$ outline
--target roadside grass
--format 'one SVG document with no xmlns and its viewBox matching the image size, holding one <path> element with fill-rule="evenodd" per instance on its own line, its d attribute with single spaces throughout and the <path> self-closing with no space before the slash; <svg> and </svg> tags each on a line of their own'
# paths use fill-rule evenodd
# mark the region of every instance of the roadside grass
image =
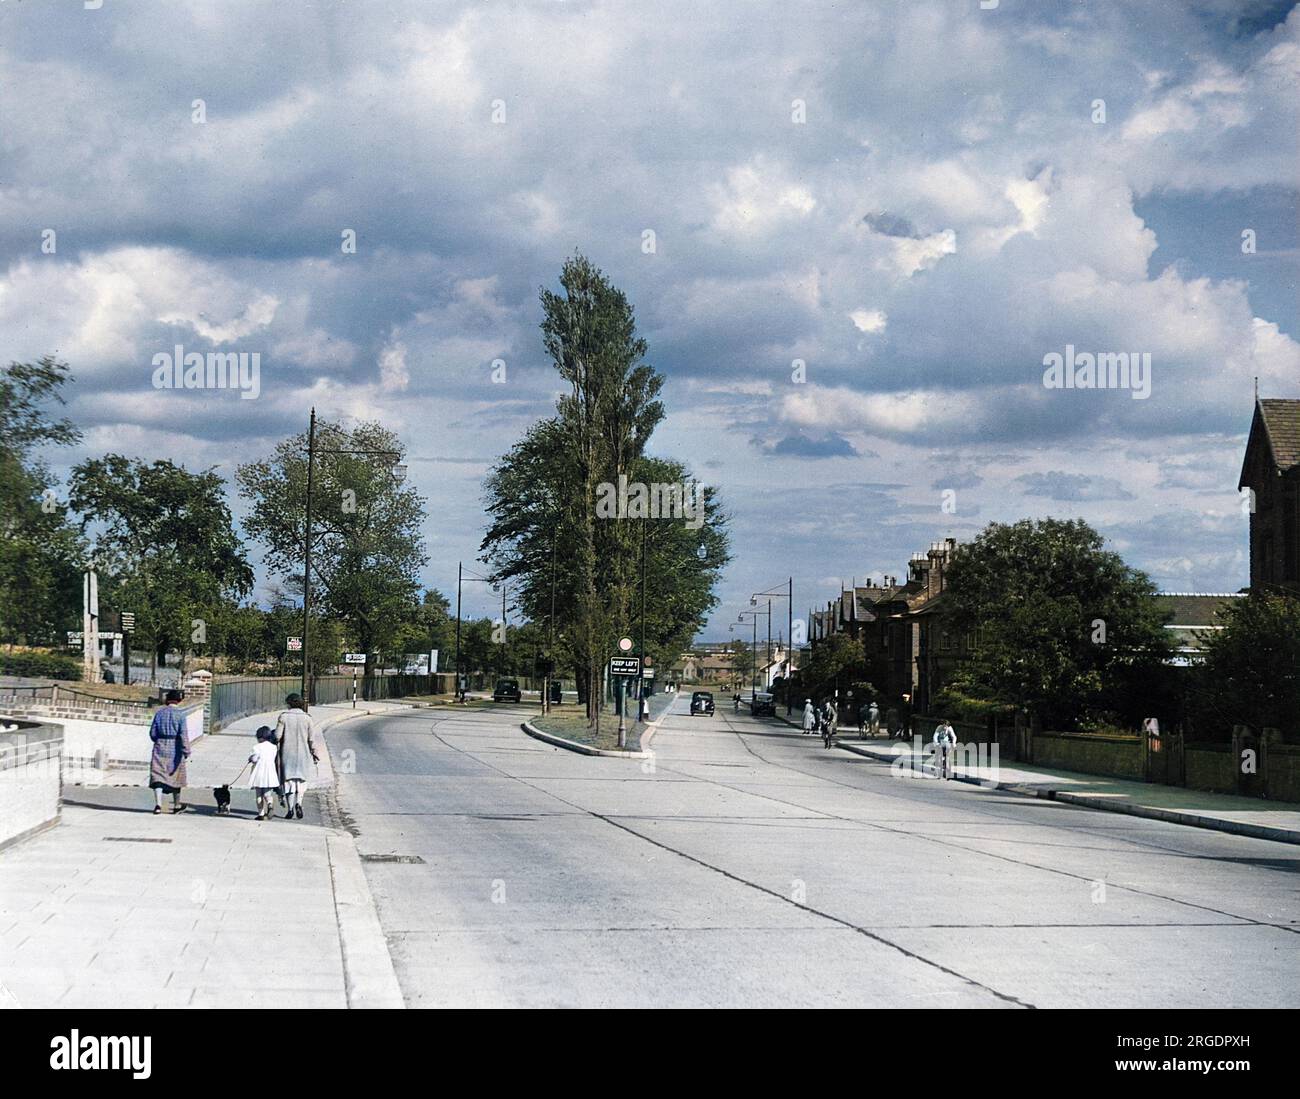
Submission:
<svg viewBox="0 0 1300 1099">
<path fill-rule="evenodd" d="M 599 737 L 593 727 L 589 727 L 584 707 L 574 704 L 551 710 L 548 716 L 537 715 L 529 718 L 529 723 L 541 730 L 563 738 L 604 750 L 617 750 L 619 746 L 617 740 L 618 716 L 610 706 L 601 711 Z M 626 747 L 631 750 L 637 750 L 644 727 L 640 722 L 628 719 L 626 727 Z"/>
</svg>

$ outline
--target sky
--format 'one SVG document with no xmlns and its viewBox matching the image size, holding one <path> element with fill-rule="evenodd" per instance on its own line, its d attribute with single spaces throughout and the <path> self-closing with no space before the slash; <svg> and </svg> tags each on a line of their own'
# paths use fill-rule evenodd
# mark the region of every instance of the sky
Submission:
<svg viewBox="0 0 1300 1099">
<path fill-rule="evenodd" d="M 0 5 L 0 356 L 22 362 L 52 353 L 72 365 L 69 414 L 86 432 L 78 448 L 52 457 L 56 470 L 109 450 L 223 473 L 306 427 L 311 407 L 329 419 L 383 421 L 409 447 L 409 478 L 429 500 L 427 583 L 454 597 L 457 561 L 477 568 L 484 475 L 534 421 L 551 414 L 562 385 L 540 346 L 538 293 L 579 250 L 630 297 L 668 408 L 650 451 L 682 460 L 724 499 L 735 552 L 704 636 L 722 639 L 751 594 L 794 579 L 797 619 L 856 579 L 905 574 L 909 555 L 948 535 L 966 541 L 990 521 L 1081 516 L 1165 591 L 1235 591 L 1248 582 L 1246 517 L 1236 486 L 1254 395 L 1300 397 L 1296 218 L 1300 9 L 1274 0 L 914 0 L 689 2 L 196 2 L 24 0 Z M 260 354 L 260 392 L 155 389 L 154 356 L 175 348 Z M 1150 355 L 1150 389 L 1048 388 L 1044 359 L 1077 353 Z M 493 614 L 492 593 L 467 585 L 466 614 Z"/>
</svg>

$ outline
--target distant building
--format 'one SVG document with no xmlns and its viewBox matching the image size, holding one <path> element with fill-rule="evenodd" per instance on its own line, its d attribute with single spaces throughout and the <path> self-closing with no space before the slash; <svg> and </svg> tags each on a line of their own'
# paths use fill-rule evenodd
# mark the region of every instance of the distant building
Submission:
<svg viewBox="0 0 1300 1099">
<path fill-rule="evenodd" d="M 1175 652 L 1169 663 L 1182 667 L 1191 666 L 1199 660 L 1204 650 L 1204 635 L 1224 628 L 1221 618 L 1223 611 L 1234 601 L 1245 597 L 1242 593 L 1159 593 L 1156 597 L 1157 604 L 1171 617 L 1164 627 L 1170 633 Z"/>
<path fill-rule="evenodd" d="M 1300 590 L 1300 399 L 1257 399 L 1238 486 L 1253 491 L 1253 503 L 1249 523 L 1250 584 L 1252 589 L 1282 587 Z"/>
</svg>

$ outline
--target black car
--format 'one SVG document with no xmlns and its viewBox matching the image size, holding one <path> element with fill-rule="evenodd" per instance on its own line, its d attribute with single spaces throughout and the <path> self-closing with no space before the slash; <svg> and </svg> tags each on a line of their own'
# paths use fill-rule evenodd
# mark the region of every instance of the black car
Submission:
<svg viewBox="0 0 1300 1099">
<path fill-rule="evenodd" d="M 774 697 L 771 693 L 759 692 L 752 697 L 751 704 L 751 713 L 755 716 L 775 716 L 776 710 Z"/>
<path fill-rule="evenodd" d="M 499 702 L 508 701 L 521 702 L 521 691 L 516 679 L 497 679 L 493 694 L 493 702 Z"/>
<path fill-rule="evenodd" d="M 715 711 L 713 695 L 709 692 L 697 691 L 692 694 L 690 705 L 690 715 L 705 714 L 713 716 Z"/>
</svg>

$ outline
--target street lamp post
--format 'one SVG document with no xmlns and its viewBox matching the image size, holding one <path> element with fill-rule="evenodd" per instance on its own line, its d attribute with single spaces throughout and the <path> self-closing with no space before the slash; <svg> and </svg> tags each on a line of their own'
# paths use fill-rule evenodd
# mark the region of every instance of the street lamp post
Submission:
<svg viewBox="0 0 1300 1099">
<path fill-rule="evenodd" d="M 755 702 L 756 688 L 758 679 L 756 661 L 757 635 L 757 618 L 764 613 L 768 614 L 770 631 L 770 608 L 768 612 L 758 611 L 742 611 L 738 617 L 742 623 L 747 616 L 752 617 L 753 629 L 753 636 L 751 648 L 751 713 Z"/>
<path fill-rule="evenodd" d="M 456 676 L 456 682 L 454 696 L 457 700 L 464 701 L 464 693 L 462 689 L 461 625 L 462 585 L 464 580 L 483 582 L 493 584 L 493 579 L 472 574 L 467 576 L 463 567 L 463 562 L 458 562 L 457 601 L 456 638 L 456 654 L 455 658 Z M 504 584 L 503 586 L 503 617 L 505 607 Z"/>
<path fill-rule="evenodd" d="M 769 645 L 770 643 L 770 622 L 771 598 L 786 599 L 788 612 L 786 693 L 787 697 L 787 718 L 792 714 L 792 693 L 790 687 L 790 680 L 793 669 L 792 655 L 793 651 L 793 622 L 792 618 L 793 604 L 793 580 L 792 575 L 788 580 L 786 592 L 782 592 L 776 589 L 751 594 L 751 605 L 756 605 L 757 598 L 761 596 L 769 596 Z"/>
</svg>

